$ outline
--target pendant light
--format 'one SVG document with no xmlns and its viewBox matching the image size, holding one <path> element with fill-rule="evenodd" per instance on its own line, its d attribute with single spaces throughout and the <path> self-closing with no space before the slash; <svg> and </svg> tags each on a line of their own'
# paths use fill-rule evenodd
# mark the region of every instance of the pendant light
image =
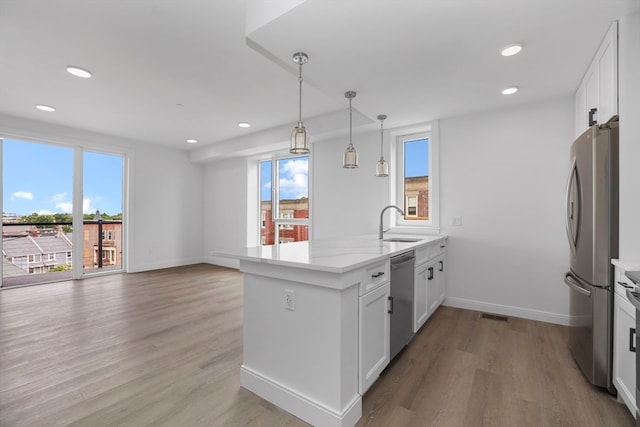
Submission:
<svg viewBox="0 0 640 427">
<path fill-rule="evenodd" d="M 389 174 L 389 167 L 386 161 L 383 156 L 383 121 L 388 117 L 385 115 L 378 115 L 376 119 L 380 120 L 381 125 L 380 129 L 380 158 L 376 166 L 376 177 L 387 177 Z"/>
<path fill-rule="evenodd" d="M 290 153 L 297 154 L 308 154 L 310 151 L 308 134 L 302 122 L 302 65 L 308 62 L 308 54 L 301 52 L 293 54 L 293 62 L 299 65 L 299 120 L 297 125 L 293 130 L 291 136 L 290 149 Z"/>
<path fill-rule="evenodd" d="M 352 143 L 352 100 L 356 95 L 356 91 L 348 91 L 344 94 L 349 100 L 349 144 L 343 155 L 343 168 L 347 168 L 352 169 L 358 167 L 358 154 Z"/>
</svg>

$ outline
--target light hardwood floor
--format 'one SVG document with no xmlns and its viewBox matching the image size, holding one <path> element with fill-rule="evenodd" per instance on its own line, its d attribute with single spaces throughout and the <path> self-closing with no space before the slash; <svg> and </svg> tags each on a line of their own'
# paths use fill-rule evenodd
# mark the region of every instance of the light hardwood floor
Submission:
<svg viewBox="0 0 640 427">
<path fill-rule="evenodd" d="M 207 264 L 126 275 L 118 275 L 0 291 L 0 426 L 305 426 L 305 423 L 239 387 L 239 370 L 242 358 L 242 273 Z M 363 398 L 363 416 L 357 426 L 634 426 L 632 415 L 616 399 L 586 383 L 567 351 L 567 329 L 561 326 L 513 318 L 505 322 L 481 317 L 479 312 L 441 307 Z"/>
</svg>

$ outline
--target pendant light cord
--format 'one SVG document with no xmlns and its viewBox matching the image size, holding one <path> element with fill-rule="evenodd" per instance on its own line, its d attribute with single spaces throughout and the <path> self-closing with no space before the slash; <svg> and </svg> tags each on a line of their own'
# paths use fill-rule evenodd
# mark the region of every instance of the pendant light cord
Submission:
<svg viewBox="0 0 640 427">
<path fill-rule="evenodd" d="M 381 124 L 381 144 L 380 142 L 381 149 L 380 158 L 382 161 L 383 157 L 383 120 L 380 120 Z"/>
<path fill-rule="evenodd" d="M 302 127 L 302 84 L 303 80 L 302 75 L 302 58 L 299 63 L 299 118 L 298 127 Z"/>
<path fill-rule="evenodd" d="M 352 98 L 349 98 L 349 102 L 350 120 L 350 124 L 349 131 L 350 129 L 349 140 L 349 146 L 352 147 Z"/>
</svg>

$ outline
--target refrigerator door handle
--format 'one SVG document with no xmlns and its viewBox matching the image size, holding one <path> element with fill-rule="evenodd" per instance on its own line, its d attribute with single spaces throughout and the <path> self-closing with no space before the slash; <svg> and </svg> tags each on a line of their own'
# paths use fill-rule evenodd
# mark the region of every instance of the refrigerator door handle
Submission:
<svg viewBox="0 0 640 427">
<path fill-rule="evenodd" d="M 579 221 L 578 214 L 576 214 L 575 209 L 574 200 L 571 200 L 571 193 L 574 185 L 579 185 L 577 174 L 577 158 L 572 159 L 569 175 L 567 181 L 565 203 L 565 224 L 567 236 L 572 253 L 575 255 L 576 251 L 577 236 L 572 232 L 572 223 L 575 221 Z"/>
<path fill-rule="evenodd" d="M 579 279 L 578 279 L 570 273 L 566 273 L 565 276 L 564 280 L 567 285 L 572 289 L 581 294 L 587 297 L 591 297 L 591 291 L 590 291 L 586 289 L 580 284 Z"/>
</svg>

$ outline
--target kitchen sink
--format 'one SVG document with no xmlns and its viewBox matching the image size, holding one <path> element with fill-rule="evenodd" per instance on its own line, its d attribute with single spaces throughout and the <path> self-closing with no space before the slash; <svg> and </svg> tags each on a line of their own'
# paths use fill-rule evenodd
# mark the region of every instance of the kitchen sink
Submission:
<svg viewBox="0 0 640 427">
<path fill-rule="evenodd" d="M 411 238 L 395 237 L 391 237 L 393 238 L 388 238 L 384 239 L 384 241 L 389 242 L 417 242 L 421 240 L 422 239 Z"/>
</svg>

